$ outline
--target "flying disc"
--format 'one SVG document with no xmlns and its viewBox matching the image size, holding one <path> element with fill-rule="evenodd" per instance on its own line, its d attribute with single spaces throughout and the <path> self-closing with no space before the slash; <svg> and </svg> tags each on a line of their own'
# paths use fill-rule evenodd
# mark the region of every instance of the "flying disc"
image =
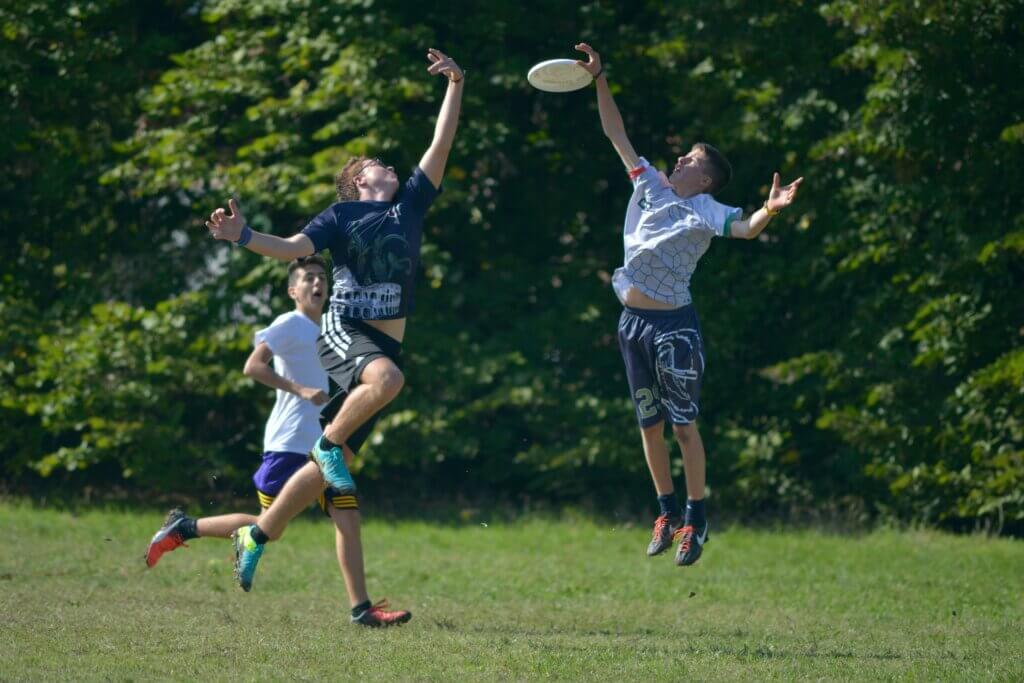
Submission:
<svg viewBox="0 0 1024 683">
<path fill-rule="evenodd" d="M 552 59 L 535 64 L 529 71 L 527 76 L 529 83 L 538 89 L 549 92 L 568 92 L 583 88 L 590 84 L 593 79 L 589 73 L 573 59 Z"/>
</svg>

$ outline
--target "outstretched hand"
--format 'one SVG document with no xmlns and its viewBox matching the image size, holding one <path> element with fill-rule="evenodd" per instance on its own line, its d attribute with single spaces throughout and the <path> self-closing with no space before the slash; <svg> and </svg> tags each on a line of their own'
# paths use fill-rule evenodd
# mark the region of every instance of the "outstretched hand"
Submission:
<svg viewBox="0 0 1024 683">
<path fill-rule="evenodd" d="M 464 75 L 462 70 L 454 60 L 438 50 L 433 48 L 429 48 L 427 56 L 431 63 L 427 71 L 432 75 L 443 74 L 453 83 L 457 83 L 464 79 Z"/>
<path fill-rule="evenodd" d="M 798 189 L 804 178 L 800 177 L 792 182 L 784 186 L 780 186 L 780 175 L 776 172 L 773 176 L 773 181 L 769 196 L 766 203 L 767 208 L 771 211 L 778 211 L 792 204 L 796 197 Z"/>
<path fill-rule="evenodd" d="M 583 52 L 588 56 L 588 61 L 584 62 L 578 59 L 575 63 L 584 68 L 594 79 L 602 72 L 602 64 L 600 56 L 589 44 L 584 43 L 580 43 L 575 46 L 576 50 Z"/>
<path fill-rule="evenodd" d="M 239 240 L 243 227 L 247 224 L 244 217 L 234 198 L 228 200 L 229 214 L 222 208 L 218 208 L 210 214 L 210 219 L 205 222 L 211 234 L 215 239 L 235 242 Z"/>
</svg>

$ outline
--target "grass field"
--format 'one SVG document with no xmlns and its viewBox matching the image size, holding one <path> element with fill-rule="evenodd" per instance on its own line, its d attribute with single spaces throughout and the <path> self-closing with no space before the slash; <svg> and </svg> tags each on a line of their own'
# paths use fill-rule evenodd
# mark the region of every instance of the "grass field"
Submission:
<svg viewBox="0 0 1024 683">
<path fill-rule="evenodd" d="M 1024 680 L 1024 542 L 917 532 L 879 532 L 856 538 L 801 531 L 784 533 L 733 528 L 714 534 L 702 561 L 690 570 L 676 568 L 668 556 L 646 559 L 647 529 L 583 521 L 527 521 L 505 524 L 368 523 L 364 531 L 371 596 L 414 611 L 413 622 L 400 629 L 373 631 L 351 627 L 328 522 L 302 518 L 265 553 L 252 593 L 245 594 L 232 583 L 229 543 L 203 539 L 167 555 L 154 570 L 145 570 L 141 552 L 163 517 L 154 513 L 90 512 L 75 515 L 0 503 L 0 679 L 7 681 L 188 679 L 305 680 L 313 679 L 454 680 L 534 679 L 617 680 L 790 680 L 795 679 Z"/>
</svg>

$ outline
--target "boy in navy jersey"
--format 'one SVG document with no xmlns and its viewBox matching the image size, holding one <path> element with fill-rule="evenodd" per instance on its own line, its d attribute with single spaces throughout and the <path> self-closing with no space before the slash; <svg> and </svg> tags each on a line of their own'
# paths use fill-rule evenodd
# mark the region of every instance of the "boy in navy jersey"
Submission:
<svg viewBox="0 0 1024 683">
<path fill-rule="evenodd" d="M 331 417 L 311 455 L 313 461 L 294 474 L 270 508 L 262 514 L 256 524 L 240 529 L 236 537 L 236 570 L 240 585 L 248 590 L 266 541 L 279 538 L 289 521 L 321 493 L 327 484 L 341 495 L 355 495 L 356 487 L 346 465 L 368 436 L 382 409 L 396 397 L 405 382 L 399 363 L 407 316 L 413 310 L 413 285 L 419 256 L 424 216 L 438 193 L 458 123 L 464 82 L 463 73 L 455 61 L 435 49 L 428 50 L 429 74 L 446 76 L 448 84 L 431 143 L 410 178 L 402 185 L 393 168 L 374 158 L 352 159 L 335 178 L 339 201 L 317 216 L 299 233 L 287 239 L 251 230 L 233 198 L 228 209 L 215 209 L 206 224 L 214 238 L 231 241 L 261 255 L 287 260 L 329 249 L 334 263 L 334 285 L 328 312 L 324 315 L 318 349 L 321 362 L 330 377 L 332 401 L 324 413 Z"/>
</svg>

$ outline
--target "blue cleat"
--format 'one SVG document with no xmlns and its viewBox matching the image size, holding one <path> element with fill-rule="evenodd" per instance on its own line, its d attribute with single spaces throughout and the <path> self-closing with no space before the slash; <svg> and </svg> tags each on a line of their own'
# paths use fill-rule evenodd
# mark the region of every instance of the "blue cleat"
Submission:
<svg viewBox="0 0 1024 683">
<path fill-rule="evenodd" d="M 318 466 L 327 485 L 335 489 L 339 495 L 354 495 L 356 491 L 356 485 L 345 463 L 343 448 L 336 446 L 328 451 L 322 450 L 318 441 L 312 449 L 311 456 Z"/>
<path fill-rule="evenodd" d="M 264 545 L 258 544 L 252 539 L 251 532 L 254 525 L 249 525 L 236 530 L 232 535 L 232 539 L 235 551 L 234 574 L 241 588 L 248 593 L 251 589 L 256 567 L 264 549 Z"/>
</svg>

